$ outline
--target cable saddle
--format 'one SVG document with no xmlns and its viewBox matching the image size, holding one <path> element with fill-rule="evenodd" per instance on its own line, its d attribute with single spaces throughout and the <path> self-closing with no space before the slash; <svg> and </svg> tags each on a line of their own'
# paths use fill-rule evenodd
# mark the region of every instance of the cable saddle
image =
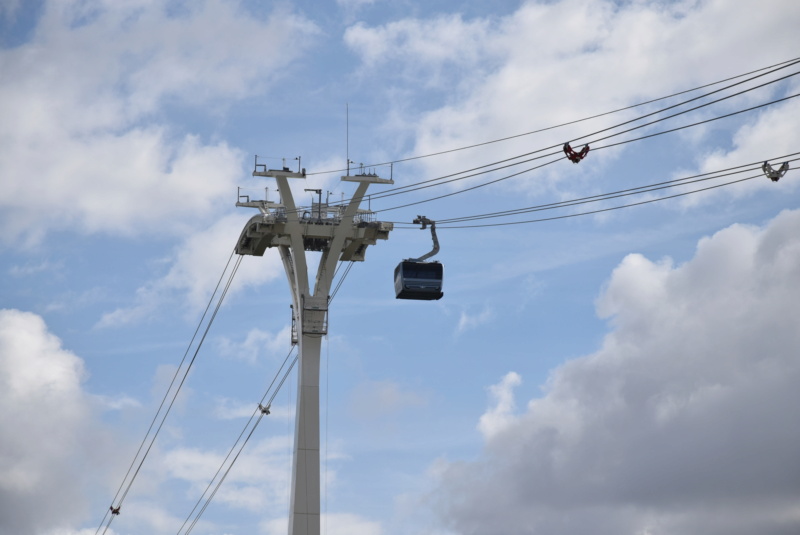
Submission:
<svg viewBox="0 0 800 535">
<path fill-rule="evenodd" d="M 785 175 L 789 168 L 789 162 L 784 162 L 777 170 L 772 168 L 772 166 L 766 161 L 762 164 L 762 169 L 766 176 L 774 182 L 776 182 Z"/>
<path fill-rule="evenodd" d="M 588 153 L 590 149 L 589 145 L 587 143 L 579 152 L 575 152 L 570 146 L 569 142 L 566 142 L 563 147 L 563 150 L 568 159 L 574 163 L 579 163 Z"/>
</svg>

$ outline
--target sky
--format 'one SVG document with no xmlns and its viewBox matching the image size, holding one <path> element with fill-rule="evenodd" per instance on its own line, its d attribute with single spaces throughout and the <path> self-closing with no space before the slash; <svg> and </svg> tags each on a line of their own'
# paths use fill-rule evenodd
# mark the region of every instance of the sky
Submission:
<svg viewBox="0 0 800 535">
<path fill-rule="evenodd" d="M 31 0 L 0 0 L 0 486 L 0 535 L 96 535 L 167 392 L 185 353 L 193 366 L 107 534 L 184 534 L 196 504 L 291 351 L 291 298 L 277 251 L 244 259 L 201 345 L 190 343 L 211 297 L 252 208 L 236 208 L 237 194 L 277 200 L 274 181 L 251 175 L 255 158 L 271 167 L 305 167 L 309 176 L 292 184 L 299 203 L 309 205 L 316 187 L 332 202 L 348 198 L 353 185 L 338 181 L 348 163 L 393 179 L 394 186 L 372 185 L 370 194 L 451 175 L 417 189 L 363 203 L 395 229 L 350 270 L 331 302 L 321 368 L 322 532 L 329 535 L 495 535 L 499 534 L 596 535 L 784 535 L 800 533 L 800 390 L 800 329 L 800 208 L 798 71 L 800 4 L 792 0 L 620 1 L 601 0 L 477 1 Z M 202 535 L 281 534 L 286 530 L 297 374 L 290 374 L 191 533 Z M 444 298 L 434 302 L 396 301 L 391 276 L 398 261 L 429 252 L 431 236 L 410 223 L 419 214 L 439 222 L 440 260 L 445 265 Z M 563 202 L 724 170 L 748 172 L 602 202 L 457 223 L 447 220 Z M 592 149 L 575 165 L 559 150 L 566 141 Z M 763 161 L 791 167 L 777 183 L 760 172 Z M 514 163 L 511 168 L 467 172 L 496 162 Z M 659 110 L 719 89 L 717 93 L 665 112 Z"/>
</svg>

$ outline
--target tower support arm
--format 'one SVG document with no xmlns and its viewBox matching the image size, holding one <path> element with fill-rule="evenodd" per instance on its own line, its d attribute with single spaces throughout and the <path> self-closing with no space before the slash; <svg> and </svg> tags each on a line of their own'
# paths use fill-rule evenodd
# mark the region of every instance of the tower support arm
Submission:
<svg viewBox="0 0 800 535">
<path fill-rule="evenodd" d="M 324 259 L 325 263 L 321 268 L 319 274 L 326 273 L 333 273 L 337 262 L 343 249 L 346 235 L 342 230 L 348 228 L 353 229 L 353 219 L 360 203 L 364 196 L 369 185 L 369 182 L 360 182 L 355 193 L 346 208 L 338 228 L 339 232 L 336 232 Z M 317 282 L 317 287 L 319 287 L 319 278 Z"/>
</svg>

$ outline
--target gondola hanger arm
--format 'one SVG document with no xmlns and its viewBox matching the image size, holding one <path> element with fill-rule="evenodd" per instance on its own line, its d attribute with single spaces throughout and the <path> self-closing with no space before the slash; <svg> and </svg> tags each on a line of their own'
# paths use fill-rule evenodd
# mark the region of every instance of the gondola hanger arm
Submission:
<svg viewBox="0 0 800 535">
<path fill-rule="evenodd" d="M 421 230 L 425 230 L 429 224 L 430 226 L 433 243 L 433 249 L 428 253 L 418 258 L 409 260 L 416 262 L 422 262 L 438 253 L 440 249 L 439 243 L 435 229 L 435 222 L 423 216 L 418 216 L 413 221 L 414 224 L 421 224 Z"/>
</svg>

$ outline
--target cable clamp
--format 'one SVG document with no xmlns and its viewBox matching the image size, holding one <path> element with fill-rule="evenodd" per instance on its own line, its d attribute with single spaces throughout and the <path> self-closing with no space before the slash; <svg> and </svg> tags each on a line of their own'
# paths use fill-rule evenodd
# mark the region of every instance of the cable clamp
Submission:
<svg viewBox="0 0 800 535">
<path fill-rule="evenodd" d="M 788 171 L 789 167 L 789 162 L 784 162 L 777 170 L 772 168 L 772 166 L 766 161 L 762 164 L 762 169 L 766 176 L 774 182 L 776 182 Z"/>
<path fill-rule="evenodd" d="M 120 513 L 120 507 L 122 506 L 113 507 L 113 505 L 109 507 L 112 515 L 119 515 Z"/>
<path fill-rule="evenodd" d="M 563 150 L 568 159 L 574 163 L 579 163 L 588 153 L 590 149 L 588 144 L 584 145 L 580 152 L 576 152 L 570 147 L 569 141 L 563 145 Z"/>
<path fill-rule="evenodd" d="M 259 409 L 263 415 L 269 415 L 270 413 L 270 406 L 264 406 L 261 404 L 259 404 Z"/>
</svg>

